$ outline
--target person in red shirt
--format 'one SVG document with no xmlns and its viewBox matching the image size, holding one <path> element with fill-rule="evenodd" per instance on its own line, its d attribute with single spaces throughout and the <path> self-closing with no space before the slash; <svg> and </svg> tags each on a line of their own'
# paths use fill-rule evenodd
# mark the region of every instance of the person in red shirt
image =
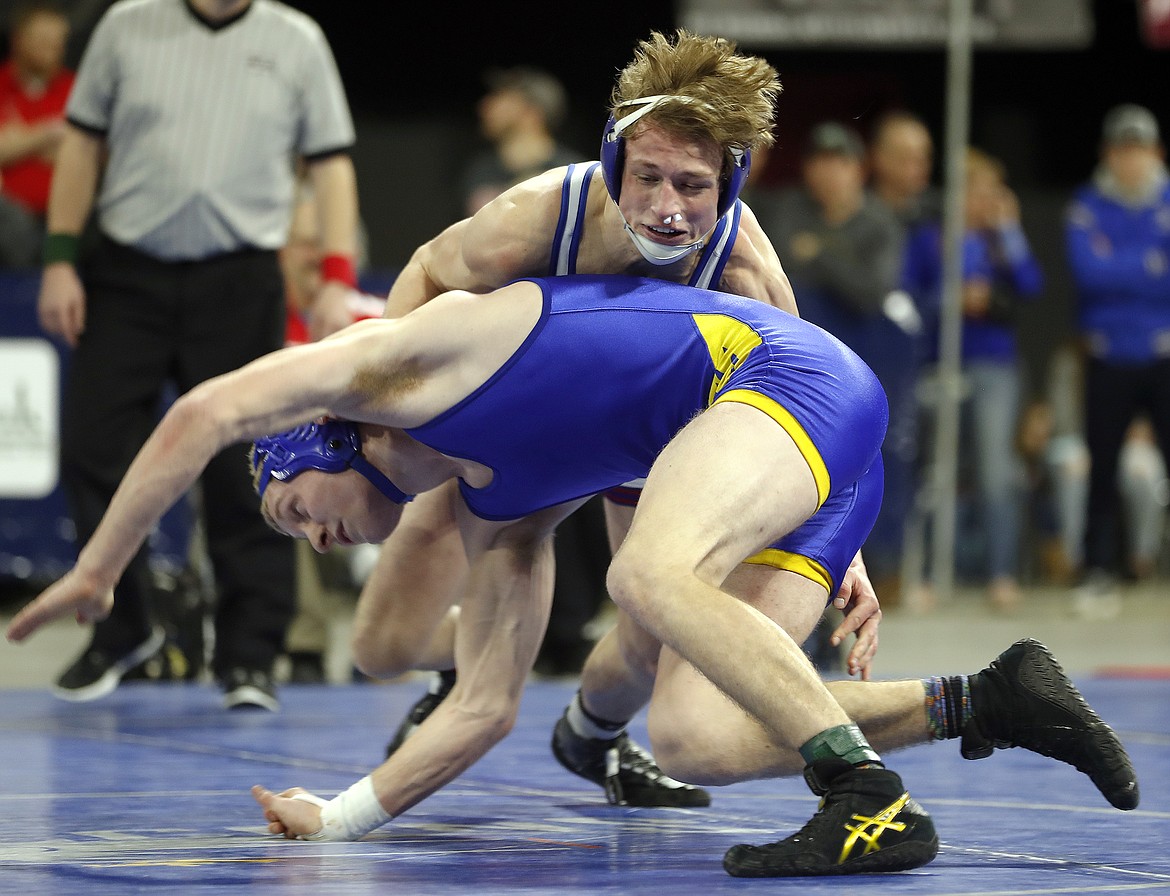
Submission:
<svg viewBox="0 0 1170 896">
<path fill-rule="evenodd" d="M 0 68 L 0 267 L 37 267 L 55 155 L 63 133 L 65 107 L 75 74 L 63 64 L 70 25 L 67 17 L 56 4 L 40 0 L 19 5 L 10 22 L 10 57 Z"/>
</svg>

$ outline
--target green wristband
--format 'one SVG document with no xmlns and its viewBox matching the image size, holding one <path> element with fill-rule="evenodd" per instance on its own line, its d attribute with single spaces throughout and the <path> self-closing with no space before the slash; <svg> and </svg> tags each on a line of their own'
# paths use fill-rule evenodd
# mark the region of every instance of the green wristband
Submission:
<svg viewBox="0 0 1170 896">
<path fill-rule="evenodd" d="M 49 233 L 44 240 L 42 256 L 43 265 L 47 265 L 59 262 L 67 262 L 71 264 L 75 262 L 80 238 L 76 235 L 63 233 Z"/>
</svg>

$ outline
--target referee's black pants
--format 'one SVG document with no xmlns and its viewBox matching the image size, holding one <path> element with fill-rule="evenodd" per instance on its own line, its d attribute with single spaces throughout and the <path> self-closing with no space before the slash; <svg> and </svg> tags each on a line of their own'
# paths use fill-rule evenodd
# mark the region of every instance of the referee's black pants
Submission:
<svg viewBox="0 0 1170 896">
<path fill-rule="evenodd" d="M 87 291 L 86 327 L 71 361 L 62 419 L 62 478 L 82 545 L 91 537 L 128 466 L 152 429 L 168 382 L 183 393 L 206 379 L 234 369 L 283 345 L 285 321 L 284 286 L 274 252 L 249 250 L 193 262 L 164 262 L 102 238 L 80 271 Z M 248 469 L 246 444 L 232 445 L 212 460 L 201 479 L 201 505 L 217 592 L 215 673 L 237 666 L 268 671 L 282 646 L 295 607 L 293 540 L 271 530 L 262 519 Z M 115 590 L 115 606 L 109 618 L 95 626 L 92 646 L 118 654 L 142 642 L 149 633 L 152 620 L 146 547 L 137 554 Z"/>
<path fill-rule="evenodd" d="M 1117 474 L 1120 453 L 1127 429 L 1134 419 L 1143 412 L 1150 418 L 1163 458 L 1170 468 L 1170 358 L 1143 364 L 1118 364 L 1090 358 L 1087 364 L 1085 378 L 1085 432 L 1091 463 L 1085 537 L 1085 567 L 1087 571 L 1098 570 L 1114 573 L 1120 572 L 1120 500 L 1117 485 Z"/>
</svg>

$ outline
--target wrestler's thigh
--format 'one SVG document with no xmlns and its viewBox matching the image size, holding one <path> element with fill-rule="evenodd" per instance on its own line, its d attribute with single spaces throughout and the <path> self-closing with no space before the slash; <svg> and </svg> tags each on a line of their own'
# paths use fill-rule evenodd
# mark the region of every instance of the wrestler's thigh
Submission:
<svg viewBox="0 0 1170 896">
<path fill-rule="evenodd" d="M 642 563 L 678 573 L 695 573 L 714 585 L 722 582 L 740 562 L 793 530 L 811 516 L 817 508 L 817 485 L 808 464 L 787 432 L 760 410 L 738 403 L 728 402 L 715 405 L 690 422 L 664 449 L 651 470 L 619 557 L 626 563 Z"/>
</svg>

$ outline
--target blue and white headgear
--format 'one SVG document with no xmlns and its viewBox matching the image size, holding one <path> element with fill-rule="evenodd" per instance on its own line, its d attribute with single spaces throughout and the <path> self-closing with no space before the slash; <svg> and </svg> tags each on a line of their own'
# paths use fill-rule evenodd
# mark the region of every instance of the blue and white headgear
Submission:
<svg viewBox="0 0 1170 896">
<path fill-rule="evenodd" d="M 351 468 L 363 475 L 388 499 L 399 504 L 410 502 L 414 496 L 404 493 L 362 455 L 360 437 L 356 423 L 346 421 L 328 420 L 299 426 L 286 432 L 257 439 L 254 444 L 254 463 L 260 472 L 257 487 L 261 498 L 270 480 L 288 481 L 306 470 L 316 470 L 328 473 L 338 473 Z"/>
<path fill-rule="evenodd" d="M 606 187 L 615 204 L 619 201 L 625 158 L 625 138 L 622 134 L 645 115 L 664 102 L 669 101 L 692 103 L 696 102 L 692 97 L 673 95 L 657 95 L 625 102 L 621 106 L 640 106 L 636 110 L 617 119 L 611 114 L 603 132 L 600 155 L 601 166 Z M 722 217 L 734 204 L 746 183 L 751 164 L 751 152 L 747 147 L 733 146 L 729 148 L 731 166 L 726 179 L 722 182 L 717 203 L 717 216 Z M 703 240 L 683 246 L 662 246 L 635 233 L 622 216 L 626 231 L 647 261 L 660 265 L 672 263 L 703 247 Z"/>
</svg>

